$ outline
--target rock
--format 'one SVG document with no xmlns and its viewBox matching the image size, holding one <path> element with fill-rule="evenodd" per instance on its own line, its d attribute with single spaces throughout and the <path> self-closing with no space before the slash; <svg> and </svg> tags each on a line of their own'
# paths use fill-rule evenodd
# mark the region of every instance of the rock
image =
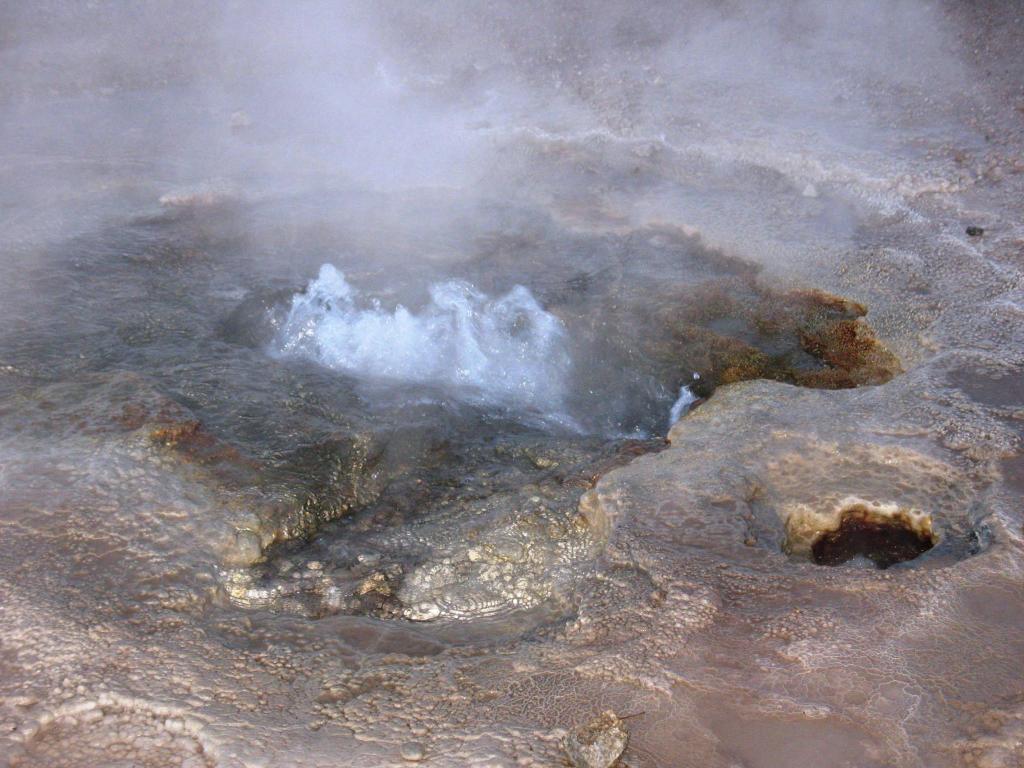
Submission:
<svg viewBox="0 0 1024 768">
<path fill-rule="evenodd" d="M 239 304 L 219 325 L 220 335 L 229 341 L 254 348 L 262 348 L 270 344 L 287 315 L 292 297 L 299 291 L 298 286 L 261 291 L 254 291 L 244 298 Z"/>
<path fill-rule="evenodd" d="M 403 760 L 410 762 L 419 762 L 423 760 L 425 756 L 425 750 L 422 744 L 415 742 L 405 742 L 400 749 L 400 754 Z"/>
<path fill-rule="evenodd" d="M 646 357 L 669 371 L 674 369 L 674 387 L 690 373 L 679 373 L 680 360 L 691 371 L 700 371 L 700 378 L 687 384 L 692 394 L 706 399 L 717 386 L 753 379 L 765 378 L 813 388 L 840 389 L 885 383 L 902 371 L 899 359 L 878 339 L 864 318 L 868 309 L 859 303 L 820 291 L 794 290 L 782 292 L 760 287 L 753 278 L 744 277 L 730 281 L 707 281 L 696 289 L 680 289 L 667 301 L 657 300 L 652 322 L 663 329 L 649 341 L 638 341 Z"/>
<path fill-rule="evenodd" d="M 968 236 L 975 237 L 979 237 L 984 235 L 984 228 L 976 226 L 968 226 L 965 231 Z"/>
<path fill-rule="evenodd" d="M 410 606 L 406 607 L 403 614 L 406 618 L 412 621 L 430 621 L 441 615 L 441 609 L 437 604 L 430 602 L 423 602 Z"/>
<path fill-rule="evenodd" d="M 392 590 L 387 577 L 383 572 L 378 571 L 373 573 L 362 581 L 358 586 L 356 590 L 356 595 L 363 596 L 372 593 L 376 593 L 385 597 L 392 595 Z"/>
<path fill-rule="evenodd" d="M 563 748 L 574 768 L 612 768 L 624 751 L 628 740 L 628 733 L 622 720 L 611 710 L 606 710 L 598 717 L 586 725 L 575 728 L 564 739 Z"/>
<path fill-rule="evenodd" d="M 558 466 L 558 461 L 549 457 L 541 456 L 530 456 L 532 464 L 538 469 L 550 469 Z"/>
<path fill-rule="evenodd" d="M 248 567 L 258 562 L 262 557 L 262 542 L 258 533 L 247 529 L 238 529 L 228 543 L 222 556 L 222 562 L 231 567 Z"/>
</svg>

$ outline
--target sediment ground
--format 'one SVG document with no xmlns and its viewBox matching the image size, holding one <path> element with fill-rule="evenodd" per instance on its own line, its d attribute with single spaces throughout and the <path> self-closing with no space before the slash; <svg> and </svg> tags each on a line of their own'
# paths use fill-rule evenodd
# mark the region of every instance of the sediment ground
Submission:
<svg viewBox="0 0 1024 768">
<path fill-rule="evenodd" d="M 563 740 L 576 727 L 607 722 L 623 766 L 864 766 L 1013 768 L 1024 765 L 1024 209 L 1024 14 L 1014 3 L 907 3 L 643 4 L 616 3 L 266 6 L 40 4 L 0 16 L 0 448 L 0 759 L 12 766 L 557 766 L 584 759 Z"/>
</svg>

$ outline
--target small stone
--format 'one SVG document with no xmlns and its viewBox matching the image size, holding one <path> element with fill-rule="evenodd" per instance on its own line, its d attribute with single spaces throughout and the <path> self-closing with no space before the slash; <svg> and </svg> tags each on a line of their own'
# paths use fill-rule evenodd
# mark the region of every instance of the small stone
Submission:
<svg viewBox="0 0 1024 768">
<path fill-rule="evenodd" d="M 985 230 L 981 227 L 975 226 L 968 226 L 966 229 L 966 235 L 973 237 L 979 237 L 983 235 Z"/>
<path fill-rule="evenodd" d="M 405 742 L 400 749 L 400 754 L 403 760 L 410 762 L 421 762 L 425 757 L 425 750 L 422 744 L 415 742 Z"/>
<path fill-rule="evenodd" d="M 387 577 L 383 572 L 376 571 L 363 580 L 358 586 L 355 593 L 360 596 L 366 595 L 372 593 L 376 593 L 382 596 L 391 596 L 392 590 Z"/>
<path fill-rule="evenodd" d="M 406 608 L 404 612 L 405 617 L 413 621 L 429 621 L 435 619 L 440 615 L 441 611 L 439 606 L 432 602 L 422 602 Z"/>
<path fill-rule="evenodd" d="M 611 768 L 623 753 L 628 742 L 628 733 L 621 719 L 612 710 L 607 710 L 598 717 L 586 725 L 575 728 L 563 739 L 563 748 L 571 763 L 576 768 Z"/>
<path fill-rule="evenodd" d="M 227 566 L 242 567 L 250 566 L 259 561 L 262 556 L 262 543 L 259 535 L 254 531 L 247 529 L 243 529 L 235 531 L 224 553 L 224 561 Z"/>
</svg>

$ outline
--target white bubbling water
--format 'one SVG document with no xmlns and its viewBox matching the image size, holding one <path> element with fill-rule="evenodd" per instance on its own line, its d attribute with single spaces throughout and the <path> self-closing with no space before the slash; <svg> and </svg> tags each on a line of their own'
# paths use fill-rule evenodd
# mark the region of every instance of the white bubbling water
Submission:
<svg viewBox="0 0 1024 768">
<path fill-rule="evenodd" d="M 693 404 L 697 402 L 700 398 L 692 391 L 688 385 L 684 385 L 680 389 L 678 398 L 671 407 L 668 424 L 669 429 L 689 411 Z M 694 374 L 695 379 L 699 378 L 698 374 Z"/>
<path fill-rule="evenodd" d="M 415 315 L 400 304 L 392 312 L 381 308 L 378 301 L 361 301 L 358 293 L 335 267 L 326 263 L 304 292 L 296 295 L 276 340 L 277 354 L 309 358 L 330 368 L 364 379 L 439 385 L 470 402 L 508 407 L 564 422 L 571 422 L 563 414 L 571 364 L 564 327 L 558 318 L 544 310 L 526 287 L 517 286 L 503 296 L 492 299 L 464 281 L 452 280 L 430 286 L 430 303 Z"/>
</svg>

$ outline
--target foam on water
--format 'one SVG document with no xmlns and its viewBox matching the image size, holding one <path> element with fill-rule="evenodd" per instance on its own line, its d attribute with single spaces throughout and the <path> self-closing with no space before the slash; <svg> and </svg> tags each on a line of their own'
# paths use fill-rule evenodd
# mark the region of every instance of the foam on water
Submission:
<svg viewBox="0 0 1024 768">
<path fill-rule="evenodd" d="M 382 308 L 377 300 L 364 301 L 336 267 L 326 263 L 304 292 L 296 294 L 275 343 L 277 354 L 307 358 L 361 379 L 442 386 L 464 401 L 515 409 L 562 422 L 570 422 L 564 414 L 571 362 L 564 326 L 558 318 L 544 310 L 527 288 L 518 285 L 503 296 L 492 298 L 480 292 L 467 282 L 453 279 L 430 286 L 430 302 L 417 314 L 400 305 L 392 311 Z"/>
</svg>

